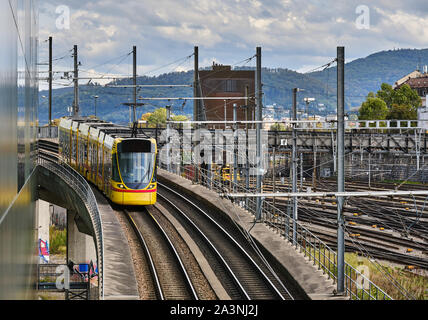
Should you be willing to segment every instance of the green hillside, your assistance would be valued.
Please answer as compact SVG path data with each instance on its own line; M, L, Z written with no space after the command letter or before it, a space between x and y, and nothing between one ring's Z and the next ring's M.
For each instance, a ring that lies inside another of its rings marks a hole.
M274 104L277 116L286 116L285 111L291 109L291 88L296 87L306 90L298 94L299 109L304 107L303 97L313 97L317 100L309 106L310 114L326 114L335 113L336 105L336 67L332 67L323 71L303 74L287 69L262 69L262 76L264 99L264 106ZM377 91L383 81L392 84L398 79L416 69L417 65L428 64L428 49L419 50L413 49L403 49L378 52L365 58L358 59L346 64L345 73L345 81L346 109L359 106L370 91ZM108 88L96 85L80 86L80 106L82 115L94 114L94 95L98 95L97 106L97 115L103 119L120 123L126 123L129 118L129 109L121 104L132 98L132 88ZM193 71L186 72L175 72L152 77L138 77L138 84L191 84L193 80ZM55 89L53 93L53 117L57 118L67 114L67 107L72 105L73 97L73 87L67 88ZM162 97L193 96L193 88L143 88L138 91L138 96L149 97ZM184 102L171 102L175 114L193 115L193 101ZM46 124L48 118L47 99L41 96L47 96L47 91L40 91L39 121ZM138 115L166 105L167 101L149 102L145 107L139 108ZM117 84L131 84L130 80L126 79L117 82ZM318 104L324 104L327 108L320 112L317 107Z

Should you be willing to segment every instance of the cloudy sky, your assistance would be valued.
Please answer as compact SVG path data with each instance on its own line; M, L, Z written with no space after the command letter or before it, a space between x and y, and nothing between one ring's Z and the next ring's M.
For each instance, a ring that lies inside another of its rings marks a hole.
M72 70L70 51L75 43L79 48L79 59L82 63L82 75L97 72L104 74L127 75L132 74L132 56L128 56L135 44L138 49L138 75L154 75L166 72L192 69L192 59L184 59L193 53L193 46L199 46L201 67L211 65L213 61L233 65L254 55L256 46L262 46L262 66L287 68L299 71L307 71L330 61L335 55L337 45L345 45L347 61L366 56L377 51L398 48L428 48L428 0L373 0L365 2L358 0L336 1L326 0L151 0L47 0L39 2L40 10L40 61L45 62L47 58L47 37L53 36L55 65L55 70ZM255 66L254 60L246 65Z

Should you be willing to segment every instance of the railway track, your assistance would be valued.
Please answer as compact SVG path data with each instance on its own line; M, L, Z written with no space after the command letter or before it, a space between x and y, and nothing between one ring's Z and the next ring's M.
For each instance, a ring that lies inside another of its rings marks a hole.
M256 252L254 248L237 228L228 221L219 221L220 217L207 208L200 204L196 204L190 199L162 184L158 183L158 202L168 209L186 229L199 244L203 253L212 266L219 279L232 299L277 299L288 300L296 298L290 289L284 286L283 282Z
M52 141L39 139L38 142L38 153L40 158L42 159L49 160L53 160L57 161L58 157L59 148L57 143Z
M409 266L417 267L425 269L428 269L428 260L423 258L417 257L412 256L401 253L390 251L386 245L382 247L371 242L359 239L357 244L350 239L345 239L345 243L348 251L361 252L361 246L364 246L364 250L368 253L373 257L390 261ZM309 227L309 230L333 249L336 249L337 242L335 233L333 233L315 229ZM308 227L307 225L304 227Z
M402 197L388 197L364 199L360 198L356 199L348 198L344 207L344 212L352 214L365 215L375 218L379 222L384 222L386 227L405 234L412 234L427 239L428 229L428 209L427 211L428 199L424 196L410 200ZM336 209L336 199L332 198L319 198L315 197L309 200L307 199L301 199L300 202L311 206L310 202L316 200L319 207L320 203L326 209ZM317 190L324 191L330 191L334 190L334 185L317 186ZM357 191L366 190L366 188L346 185L346 191ZM268 184L264 186L264 191L272 191L272 185ZM286 191L288 187L280 186L275 189L278 191ZM306 183L305 187L311 186ZM384 189L376 189L379 190L386 190Z
M47 151L58 154L58 147L59 149L58 143L49 140L39 139L38 142L38 149L40 150Z
M160 300L199 300L198 296L188 273L183 263L181 258L168 235L155 218L150 214L146 208L136 210L134 209L123 210L134 231L140 243L149 266L150 273L155 291L156 298Z
M425 210L426 200L423 196L410 200L402 197L398 198L384 198L356 199L348 198L344 206L347 234L346 251L365 251L374 257L424 269L428 269L428 216ZM318 236L334 249L336 244L337 214L336 198L322 198L299 199L299 220L312 232ZM324 183L317 182L317 191L328 191L335 190L335 181L328 181ZM346 191L360 191L367 188L365 184L349 182L346 186ZM274 205L284 212L287 212L288 201L284 198L277 198ZM382 190L395 188L393 184L378 183L372 185L371 190ZM288 192L288 186L277 184L276 191ZM265 192L273 192L273 186L269 182L264 185ZM312 184L304 183L304 190ZM427 186L419 186L413 189L421 189ZM274 199L265 199L271 204ZM404 187L411 190L414 185ZM416 203L416 210L410 210L415 208L414 203Z

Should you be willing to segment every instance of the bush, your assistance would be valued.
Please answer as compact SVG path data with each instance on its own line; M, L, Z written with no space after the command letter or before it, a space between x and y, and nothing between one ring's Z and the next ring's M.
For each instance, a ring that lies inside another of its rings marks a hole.
M65 254L66 252L67 238L67 234L66 229L62 230L58 229L54 226L50 226L50 241L49 248L50 254Z

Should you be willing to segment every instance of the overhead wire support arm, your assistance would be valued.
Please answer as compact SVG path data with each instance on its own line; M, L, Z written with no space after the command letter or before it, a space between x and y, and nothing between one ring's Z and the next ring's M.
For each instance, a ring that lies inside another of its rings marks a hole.
M111 85L107 84L103 86L105 87L109 87L126 88L135 88L133 87L142 88L146 88L167 87L171 88L176 87L193 87L193 85L167 85L169 84L163 85L123 85ZM110 79L108 78L102 78L105 79ZM111 79L115 79L117 78L113 78ZM96 78L91 78L94 79Z
M399 190L388 190L386 191L372 191L350 192L309 192L288 192L266 193L233 193L225 194L223 195L231 198L262 197L287 197L285 198L292 197L306 198L315 197L374 197L409 196L428 195L428 190L416 190L412 191L406 190L401 191Z
M248 98L246 97L145 97L143 98L143 97L138 99L143 100L242 100Z

